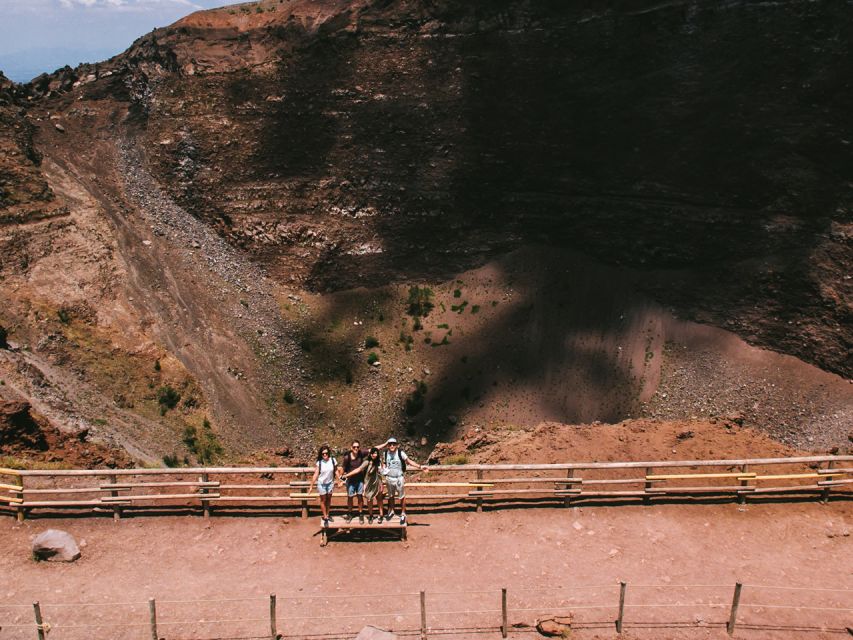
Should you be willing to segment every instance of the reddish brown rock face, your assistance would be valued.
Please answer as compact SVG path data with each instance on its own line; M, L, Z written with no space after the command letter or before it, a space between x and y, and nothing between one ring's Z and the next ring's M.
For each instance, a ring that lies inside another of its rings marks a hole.
M507 0L482 6L443 1L264 0L254 4L201 12L146 36L111 61L48 74L23 87L0 81L0 275L9 293L0 318L15 346L0 368L19 387L52 398L58 415L82 415L94 427L102 420L153 457L186 452L180 434L208 418L235 452L288 445L303 456L317 437L336 437L352 426L381 432L404 429L431 442L470 423L619 420L643 414L671 419L736 413L799 446L844 445L837 435L853 406L839 379L761 356L715 332L711 338L680 321L702 322L849 379L853 374L853 198L848 167L853 166L851 10L843 4L715 2L686 6L645 2L625 10L597 0L580 4ZM404 312L406 289L416 283L436 289L435 313L416 322ZM159 411L157 389L172 384L191 402ZM26 372L34 368L67 391L73 411ZM378 334L379 365L368 368L361 347L370 331ZM417 415L404 408L422 382L428 387ZM833 424L809 441L805 425ZM172 361L169 378L152 367L162 359Z

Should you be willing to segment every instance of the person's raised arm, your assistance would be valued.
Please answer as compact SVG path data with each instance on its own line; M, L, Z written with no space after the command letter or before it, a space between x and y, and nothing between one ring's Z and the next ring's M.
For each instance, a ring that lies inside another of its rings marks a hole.
M340 480L345 480L350 477L356 475L367 468L368 462L366 458L363 463L356 469L352 470L349 472L340 476Z
M407 466L411 465L417 470L425 472L425 473L429 471L428 465L423 465L418 463L412 459L406 454L406 462Z
M388 441L387 439L384 443L377 445L374 447L381 451L382 450L388 445Z

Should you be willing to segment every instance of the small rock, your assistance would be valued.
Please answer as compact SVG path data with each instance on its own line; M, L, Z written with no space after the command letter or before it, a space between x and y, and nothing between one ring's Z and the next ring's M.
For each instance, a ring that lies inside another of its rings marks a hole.
M59 530L48 529L35 537L32 543L32 552L34 557L39 560L44 560L64 562L72 562L80 558L81 555L80 550L74 538L69 533Z
M539 633L546 636L567 638L571 636L573 616L570 615L566 616L561 616L542 620L536 622L536 628Z
M59 123L55 123L55 129L60 132L63 133L66 131L64 127L60 124Z

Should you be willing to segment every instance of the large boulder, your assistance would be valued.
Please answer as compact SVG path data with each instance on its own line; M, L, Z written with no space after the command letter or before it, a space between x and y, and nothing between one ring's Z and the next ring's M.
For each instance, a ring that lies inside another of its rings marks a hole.
M73 562L80 558L81 554L80 550L74 538L68 533L64 531L49 529L36 536L33 541L32 546L33 557L39 560L43 560L63 562Z
M399 637L395 634L369 625L364 627L363 627L354 640L395 640Z

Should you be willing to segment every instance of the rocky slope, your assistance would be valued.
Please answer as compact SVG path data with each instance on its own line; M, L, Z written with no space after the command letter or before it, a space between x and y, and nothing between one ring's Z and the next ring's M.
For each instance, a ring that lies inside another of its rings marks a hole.
M103 63L59 70L20 87L0 78L0 276L6 293L0 319L14 349L0 351L0 370L10 399L25 398L62 425L84 428L146 460L185 450L181 434L211 419L217 435L233 453L288 444L303 452L321 438L380 437L397 428L429 443L473 424L615 421L638 415L683 419L735 413L792 445L815 448L844 447L853 407L853 302L853 190L844 169L852 163L850 7L829 2L640 4L627 9L596 1L573 5L505 0L480 7L436 0L264 0L196 14L138 40L126 53ZM432 286L436 310L417 321L405 312L409 284ZM377 338L378 367L367 363L366 338ZM162 402L164 388L182 396L174 407ZM755 350L729 333L792 358Z

